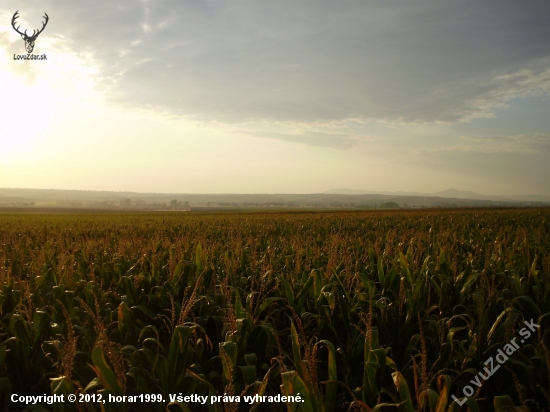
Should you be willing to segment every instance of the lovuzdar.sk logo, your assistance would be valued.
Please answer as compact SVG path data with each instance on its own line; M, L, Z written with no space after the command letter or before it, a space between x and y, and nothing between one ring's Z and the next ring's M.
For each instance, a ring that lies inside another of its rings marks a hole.
M24 32L20 31L20 26L16 26L16 20L19 16L18 15L18 11L16 11L13 16L11 23L14 30L19 34L20 34L25 43L25 47L28 55L14 55L14 60L46 60L46 54L36 55L32 54L35 44L36 39L45 28L49 21L49 17L45 12L43 16L45 20L41 29L37 30L33 30L32 36L27 34L27 28Z

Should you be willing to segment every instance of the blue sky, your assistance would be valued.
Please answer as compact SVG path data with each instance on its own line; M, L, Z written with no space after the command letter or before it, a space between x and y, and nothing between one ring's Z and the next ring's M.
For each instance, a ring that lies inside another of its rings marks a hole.
M490 194L550 194L550 2L521 2L505 0L443 2L438 0L398 1L261 1L131 0L86 2L62 0L5 1L0 6L0 147L0 187L212 193L312 193L339 187L370 190L436 192L450 187ZM48 60L37 62L14 61L13 54L24 54L23 42L9 23L17 9L22 27L39 28L44 11L51 19L36 43L35 54L46 53Z

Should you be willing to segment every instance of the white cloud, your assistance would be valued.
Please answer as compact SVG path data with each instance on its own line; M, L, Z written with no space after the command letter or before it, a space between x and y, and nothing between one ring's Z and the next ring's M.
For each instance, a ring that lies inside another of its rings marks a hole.
M459 137L467 144L464 146L459 146L448 150L476 151L487 153L500 153L504 152L528 154L539 154L544 151L546 152L550 151L550 133L542 133L538 134L504 135L472 135Z
M93 5L69 1L35 0L28 3L26 16L47 8L51 18L47 35L71 38L74 50L89 50L112 84L111 99L119 104L162 107L176 114L198 116L225 122L238 122L254 120L300 121L305 122L352 119L412 122L457 122L491 115L491 110L518 96L550 94L550 44L547 40L550 35L550 4L546 2L524 3L508 0L447 2L421 0L414 3L378 1L366 2L291 1L259 2L250 0L228 1L183 1L167 0L146 4L125 0L115 3L100 0Z
M311 146L325 147L342 150L349 149L357 146L358 140L351 135L343 134L326 133L318 132L290 133L284 133L269 131L250 131L245 133L255 137L262 137L298 143Z
M425 192L437 180L438 190L472 181L470 189L483 191L476 183L482 179L518 192L529 184L533 191L548 193L549 126L543 114L550 94L550 3L503 0L444 2L438 0L392 1L385 0L333 2L318 0L264 2L248 0L184 0L75 2L67 0L3 0L0 10L0 83L11 93L0 97L9 108L0 113L3 135L15 134L28 117L26 100L38 99L42 108L22 138L4 140L12 149L1 153L0 177L14 183L26 164L37 164L42 168L21 182L47 182L50 176L67 176L67 170L79 169L71 178L76 182L92 182L95 189L106 182L120 188L130 183L134 172L150 177L147 190L155 190L166 174L172 176L166 190L178 191L185 179L196 190L291 190L302 191L344 186L346 182L385 189L416 190L403 185L416 185ZM47 52L48 64L15 64L10 55L23 52L23 42L10 26L11 17L17 8L26 25L39 27L45 11L51 20L37 41L36 52ZM25 138L38 140L31 157ZM141 177L132 183L134 191L146 183ZM231 187L228 175L240 167ZM18 157L13 155L13 144L19 145ZM115 177L123 170L126 180Z

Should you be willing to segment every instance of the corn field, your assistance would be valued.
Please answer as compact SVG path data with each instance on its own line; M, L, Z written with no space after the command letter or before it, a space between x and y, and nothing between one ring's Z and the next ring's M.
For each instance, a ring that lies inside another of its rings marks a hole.
M550 411L550 209L458 210L373 212L85 214L0 214L0 408L6 411L166 411L252 412L429 411ZM27 405L11 402L11 395L78 394L126 396L161 394L163 402L62 403ZM485 362L512 340L530 319L540 326L493 374L484 373ZM299 395L303 402L244 403L242 396ZM203 404L170 400L170 395L226 396L225 401ZM476 392L466 399L462 389L470 384ZM485 378L471 383L481 371Z

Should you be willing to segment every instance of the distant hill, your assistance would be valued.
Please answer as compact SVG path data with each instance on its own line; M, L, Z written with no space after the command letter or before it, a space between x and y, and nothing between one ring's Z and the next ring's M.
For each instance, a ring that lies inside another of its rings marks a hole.
M339 189L333 189L323 192L327 194L352 194L356 195L365 194L378 194L398 196L432 196L446 198L478 200L503 201L522 202L537 202L550 203L550 196L538 195L485 195L470 191L463 191L455 189L448 189L443 191L431 193L411 192L402 192L374 191L358 190L343 188Z
M196 194L174 193L152 193L34 189L18 189L0 188L0 210L53 208L77 210L83 209L108 210L141 210L145 211L172 210L223 210L269 208L350 209L358 209L442 207L497 207L550 206L550 200L542 196L540 200L508 199L493 196L488 198L472 192L461 192L452 189L434 194L425 194L410 192L363 193L363 191L344 189L333 190L326 193L308 194Z

